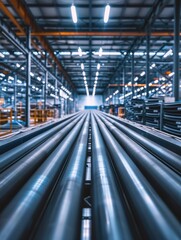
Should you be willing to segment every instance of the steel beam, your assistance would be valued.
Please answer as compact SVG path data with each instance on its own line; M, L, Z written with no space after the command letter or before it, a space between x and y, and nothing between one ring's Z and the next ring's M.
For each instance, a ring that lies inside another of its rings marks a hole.
M47 32L48 31L37 31L31 33L31 36L38 36L36 37L43 36L58 36L56 37L63 36L100 36L128 36L139 37L143 37L147 36L147 33L145 32L133 32L135 31L129 32L110 32L90 31L86 32L88 31L80 32L82 31L68 31L65 32L61 31L55 32L51 31ZM164 36L174 36L174 33L172 32L166 31L168 32L163 32L159 31L161 32L153 32L152 31L151 36L163 37ZM24 36L24 34L20 32L15 33L19 36ZM181 37L181 31L179 34L180 34Z
M131 69L131 73L132 73L131 77L131 81L132 87L131 85L132 94L132 98L134 95L134 66L135 68L134 61L134 51L132 51L132 56Z
M148 28L146 39L146 76L145 80L146 82L146 98L150 97L149 96L149 87L150 71L150 55L149 57L150 51L150 32Z
M26 127L29 127L30 125L30 103L31 87L31 74L30 76L31 70L31 30L28 26L27 29L27 37L26 35L27 46L28 52L26 58L27 56L26 71L26 93L25 110L25 115Z

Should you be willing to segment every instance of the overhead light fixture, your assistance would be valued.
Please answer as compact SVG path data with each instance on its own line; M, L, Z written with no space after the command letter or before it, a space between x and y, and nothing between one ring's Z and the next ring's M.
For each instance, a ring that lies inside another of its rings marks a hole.
M119 52L102 52L101 55L102 57L102 55L107 56L119 56L122 54ZM97 52L93 51L94 56L95 55L99 55L100 57L100 52L99 51ZM104 65L103 63L102 65Z
M99 57L103 56L102 55L103 50L102 47L100 47L99 52Z
M97 70L101 69L100 68L100 63L98 63L97 66Z
M97 75L95 78L96 82L98 79Z
M85 64L81 63L81 69L84 70L84 65Z
M3 53L0 52L0 57L3 58L5 57Z
M145 71L143 71L140 75L140 76L144 76L145 75Z
M86 76L84 76L84 81L86 81Z
M83 76L85 76L85 71L82 72Z
M30 72L30 74L33 78L34 77L34 73Z
M72 3L71 9L72 19L74 23L77 23L77 17L76 8Z
M104 17L104 23L107 23L109 19L110 10L110 6L108 3L105 8Z
M96 72L96 76L100 75L99 74L99 72Z
M135 76L134 81L137 81L138 79L138 77L136 77Z
M172 77L174 74L174 72L172 72L167 76Z
M82 51L80 47L78 49L79 56L81 57L82 55Z
M163 58L165 58L169 56L173 55L173 51L174 50L170 49L164 54Z

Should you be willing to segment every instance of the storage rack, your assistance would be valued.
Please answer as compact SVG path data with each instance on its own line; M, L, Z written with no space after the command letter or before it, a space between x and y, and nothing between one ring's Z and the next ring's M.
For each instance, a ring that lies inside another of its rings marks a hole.
M163 107L163 131L173 134L177 135L177 136L181 137L181 103L165 103Z

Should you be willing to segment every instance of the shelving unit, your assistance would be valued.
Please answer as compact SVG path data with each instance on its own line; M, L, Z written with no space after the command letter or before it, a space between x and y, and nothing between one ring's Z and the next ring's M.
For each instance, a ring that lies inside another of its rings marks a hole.
M145 125L156 128L157 129L163 130L162 129L162 103L146 103L145 106Z
M177 136L181 137L181 103L167 103L169 104L164 104L163 109L163 131L173 134L177 135Z

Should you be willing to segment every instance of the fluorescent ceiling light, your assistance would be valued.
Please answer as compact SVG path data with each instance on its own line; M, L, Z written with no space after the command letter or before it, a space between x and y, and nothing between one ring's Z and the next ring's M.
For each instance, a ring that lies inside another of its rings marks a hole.
M33 78L34 74L34 73L30 72L30 74Z
M3 58L5 57L3 53L0 52L0 57Z
M14 52L15 55L22 55L22 52Z
M16 67L20 67L20 64L16 63Z
M80 47L78 49L79 56L81 57L82 55L82 51Z
M71 9L72 19L74 23L77 23L77 18L76 7L73 5L72 4Z
M92 53L93 53L94 55L99 55L101 57L101 56L111 56L112 55L112 56L118 56L122 54L120 52L103 52L103 51L100 53L100 49L99 52L95 52L94 50ZM102 54L100 55L100 54Z
M145 71L143 71L140 75L140 76L144 76L145 75Z
M100 68L100 63L98 63L97 66L97 70L101 69Z
M71 52L59 52L60 55L71 55Z
M174 75L174 72L171 72L168 76L170 77Z
M96 76L100 75L99 74L99 72L96 72Z
M99 52L99 57L103 56L102 55L103 50L102 47L100 47Z
M81 69L84 70L84 65L85 64L81 63Z
M104 17L104 23L107 23L109 19L110 10L110 6L108 3L105 8Z
M86 76L84 76L84 82L86 80Z
M164 54L163 58L165 58L169 56L173 55L173 50L171 49L169 50Z
M41 78L39 77L37 77L37 80L41 81Z
M96 82L98 79L97 75L95 78Z
M81 56L86 55L90 52L82 52L82 49L80 54L78 50L78 52L72 52L72 56L77 55Z
M137 81L138 79L138 77L136 77L135 76L134 81Z
M82 72L83 76L85 76L85 71Z

